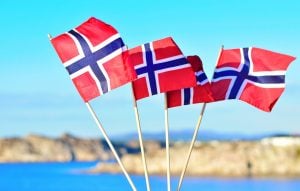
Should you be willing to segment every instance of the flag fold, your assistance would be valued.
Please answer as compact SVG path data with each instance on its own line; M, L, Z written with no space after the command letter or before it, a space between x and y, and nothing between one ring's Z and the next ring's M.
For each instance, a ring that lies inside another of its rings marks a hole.
M196 85L196 80L191 66L179 48L176 44L171 37L166 38L147 43L129 50L127 62L130 65L134 67L137 75L137 79L133 83L133 87L135 99L137 100L154 95L165 92L173 90L187 87L191 87Z
M295 58L295 57L258 48L251 47L247 48L222 50L218 63L213 76L212 85L212 90L215 101L230 99L238 99L250 104L264 111L270 112L277 101L283 92L285 87L285 77L286 71L289 65Z
M187 59L192 66L194 73L195 77L197 80L197 86L194 87L181 89L167 92L167 100L168 108L199 103L205 103L212 102L213 100L210 84L206 75L203 69L202 61L201 61L200 57L196 56L188 56Z
M127 53L127 49L117 30L111 26L97 19L92 17L79 26L50 40L54 47L64 66L67 70L73 82L79 93L85 102L97 97L129 82L136 78L135 72L132 66L128 65L124 62Z

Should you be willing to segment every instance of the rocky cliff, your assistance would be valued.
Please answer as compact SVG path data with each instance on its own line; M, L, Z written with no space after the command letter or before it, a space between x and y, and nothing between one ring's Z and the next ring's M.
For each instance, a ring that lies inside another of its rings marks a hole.
M202 176L285 176L300 176L300 138L271 138L253 142L245 142L241 141L235 142L217 142L197 143L193 151L187 171L187 175ZM166 174L165 149L158 149L147 152L147 163L150 174ZM188 144L184 143L176 143L171 149L171 171L172 175L180 175L186 156L188 149ZM122 157L122 160L126 168L130 173L139 174L143 174L143 168L141 158L139 154L127 154ZM92 170L92 173L107 172L120 172L120 169L117 164L112 164L100 163L96 168Z
M112 156L106 145L99 140L87 139L80 139L66 134L59 138L51 138L40 136L34 135L30 135L26 137L22 138L16 138L0 139L0 162L34 162L57 161L62 162L76 160L80 161L103 160L107 160L112 158Z
M105 141L100 139L86 139L78 138L68 134L65 134L58 138L52 138L36 135L30 135L23 138L12 138L0 139L0 162L39 162L56 161L60 162L75 161L92 161L99 160L103 161L110 160L114 160L114 157ZM118 152L121 156L130 153L132 154L140 152L139 143L135 141L124 142L112 142ZM152 141L145 141L145 151L160 149L162 145L158 142Z
M193 151L187 171L188 175L212 176L210 175L224 176L300 176L300 138L292 137L277 137L275 138L269 138L258 141L221 141L197 142ZM57 138L51 138L35 135L31 135L21 138L0 139L0 162L34 162L57 161L61 162L74 161L88 161L101 160L98 166L88 173L100 173L107 172L116 173L121 172L118 164L104 161L114 159L107 145L103 140L97 139L81 139L67 134ZM114 142L117 152L121 155L121 159L129 172L135 174L143 174L143 169L138 141L123 142L125 143ZM144 143L146 154L148 167L150 174L166 174L165 150L162 142L155 141L147 141ZM185 160L189 145L184 142L176 142L171 145L171 165L172 175L179 175L182 169Z

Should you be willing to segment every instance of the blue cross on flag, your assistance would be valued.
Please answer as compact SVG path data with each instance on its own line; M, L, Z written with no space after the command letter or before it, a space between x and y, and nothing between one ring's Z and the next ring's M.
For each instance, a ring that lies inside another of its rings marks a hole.
M264 111L270 112L285 88L285 77L286 71L290 63L295 59L294 57L258 48L251 47L247 48L222 50L218 64L215 70L212 82L212 89L215 100L238 99L246 102Z
M163 39L144 44L129 50L129 57L127 62L134 67L137 74L137 80L133 81L133 85L134 93L136 100L138 100L150 96L169 91L186 87L191 87L196 85L196 78L194 73L190 64L180 50L171 37Z
M82 97L86 102L109 91L135 79L136 75L133 67L126 65L124 61L124 57L127 50L118 32L111 26L101 21L94 18L91 18L74 29L71 30L52 39L51 41L54 47L62 61L78 91Z

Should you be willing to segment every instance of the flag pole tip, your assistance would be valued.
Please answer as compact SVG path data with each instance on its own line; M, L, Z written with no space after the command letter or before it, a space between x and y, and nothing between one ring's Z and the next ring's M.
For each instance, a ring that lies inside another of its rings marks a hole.
M47 35L50 41L51 39L52 41L52 37L51 34L48 33Z

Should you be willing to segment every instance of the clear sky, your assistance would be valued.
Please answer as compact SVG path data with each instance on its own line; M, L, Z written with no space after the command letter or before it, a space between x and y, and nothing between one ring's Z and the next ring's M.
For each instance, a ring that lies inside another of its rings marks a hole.
M185 54L190 55L197 54L202 58L207 75L211 78L219 50L222 44L227 48L234 48L254 46L288 54L298 57L289 68L286 79L287 86L284 93L271 113L266 113L240 101L228 101L220 103L208 104L201 130L208 130L224 133L235 133L256 134L270 132L300 133L300 78L299 74L300 40L300 2L296 0L288 0L284 1L270 0L262 1L258 0L244 1L234 0L219 1L215 0L175 1L128 1L50 0L46 1L40 0L25 1L3 0L0 4L0 62L1 66L0 75L0 137L25 135L35 133L53 136L58 136L64 132L69 132L76 135L96 137L100 135L86 107L73 86L66 71L58 58L47 37L47 32L55 36L76 26L93 16L113 25L121 34L126 44L130 47L171 35ZM110 135L136 131L131 95L130 86L126 85L103 96L92 102L104 126ZM163 95L158 95L138 102L141 116L141 124L144 131L164 131ZM170 130L193 129L201 108L200 104L170 110Z

